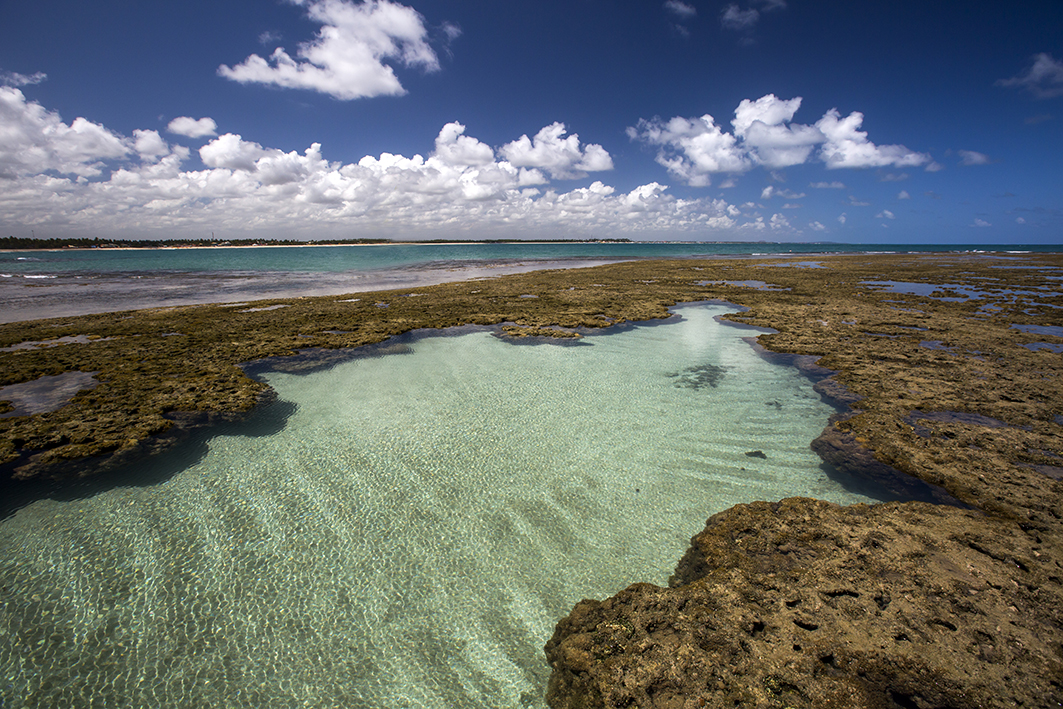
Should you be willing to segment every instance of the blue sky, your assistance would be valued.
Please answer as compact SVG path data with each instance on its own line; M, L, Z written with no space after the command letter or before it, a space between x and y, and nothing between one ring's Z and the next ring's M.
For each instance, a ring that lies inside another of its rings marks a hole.
M0 235L141 238L450 238L599 238L937 243L1063 243L1063 5L1057 0L999 3L762 0L634 2L600 0L356 2L352 0L189 0L179 3L38 1L0 4Z

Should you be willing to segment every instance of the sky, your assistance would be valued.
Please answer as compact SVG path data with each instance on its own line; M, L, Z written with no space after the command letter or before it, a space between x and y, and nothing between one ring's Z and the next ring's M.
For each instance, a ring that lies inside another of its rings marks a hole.
M149 4L132 0L0 0L0 235L21 237L342 239L623 238L638 240L890 243L1063 244L1063 2L1030 0L1018 3L818 0L508 0L187 0Z

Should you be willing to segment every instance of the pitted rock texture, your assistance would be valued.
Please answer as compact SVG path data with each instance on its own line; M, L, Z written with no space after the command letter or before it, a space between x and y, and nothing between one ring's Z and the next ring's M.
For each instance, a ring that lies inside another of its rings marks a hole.
M978 512L921 503L843 506L802 498L740 505L712 517L680 562L670 588L637 583L606 601L582 601L558 626L545 651L554 668L547 701L556 709L603 707L691 708L702 707L1050 707L1063 698L1063 569L1052 558L1060 550L1014 523L1003 527Z

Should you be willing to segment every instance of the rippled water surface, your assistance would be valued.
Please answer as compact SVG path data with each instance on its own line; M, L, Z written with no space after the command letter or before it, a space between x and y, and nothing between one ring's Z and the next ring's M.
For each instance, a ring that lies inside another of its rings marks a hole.
M794 368L764 361L741 338L750 332L713 321L724 307L683 307L679 321L588 338L580 346L515 346L484 331L416 340L410 353L356 359L310 375L267 373L281 400L272 411L291 413L284 425L252 435L219 435L199 441L204 453L155 486L116 488L79 501L38 501L0 522L0 707L541 707L549 672L541 650L558 619L583 597L605 597L638 580L662 585L706 517L738 502L806 494L843 503L869 501L827 478L809 447L831 412Z

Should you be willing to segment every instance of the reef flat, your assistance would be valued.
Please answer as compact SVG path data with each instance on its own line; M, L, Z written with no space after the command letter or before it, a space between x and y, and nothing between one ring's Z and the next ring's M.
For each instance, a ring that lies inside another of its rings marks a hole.
M1063 394L1060 383L1063 307L1063 255L871 255L821 257L630 262L586 269L547 271L386 292L136 311L0 325L0 388L81 371L97 382L55 410L25 415L12 402L0 422L0 459L7 488L33 478L71 479L91 475L164 446L180 428L247 411L269 392L240 368L241 363L318 348L337 350L374 344L410 330L467 324L500 325L507 336L553 337L668 316L669 305L718 298L749 308L729 319L775 330L757 339L767 350L812 356L835 373L823 394L851 402L852 412L836 417L815 446L833 464L873 471L892 468L941 488L960 504L893 503L845 508L801 498L741 505L712 517L677 567L668 589L639 583L604 601L583 601L560 623L545 649L553 670L548 700L555 707L843 706L848 707L1056 706L1063 698L1063 480Z

